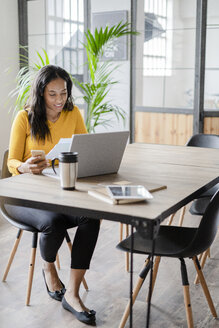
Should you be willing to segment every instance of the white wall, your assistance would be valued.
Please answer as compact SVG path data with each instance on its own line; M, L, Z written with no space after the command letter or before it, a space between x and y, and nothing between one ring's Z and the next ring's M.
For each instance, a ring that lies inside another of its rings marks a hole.
M0 38L1 42L0 51L0 115L0 163L2 163L2 158L4 150L8 147L9 137L12 120L12 112L8 112L10 107L13 106L13 102L11 99L8 104L7 102L9 98L8 94L15 86L15 78L19 68L19 50L18 43L19 45L18 36L18 17L17 0L5 1L1 0L0 21Z

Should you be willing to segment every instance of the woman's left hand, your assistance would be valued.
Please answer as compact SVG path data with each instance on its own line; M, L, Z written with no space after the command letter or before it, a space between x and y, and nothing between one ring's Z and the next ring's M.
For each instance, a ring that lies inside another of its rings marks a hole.
M28 159L18 167L18 171L21 173L25 173L40 174L42 173L43 169L47 168L50 165L48 160L44 159L43 160L41 156L34 156L36 157L31 157Z

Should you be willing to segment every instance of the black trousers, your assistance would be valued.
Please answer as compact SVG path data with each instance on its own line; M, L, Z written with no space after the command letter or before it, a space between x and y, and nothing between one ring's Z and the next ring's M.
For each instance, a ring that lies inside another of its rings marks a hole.
M100 221L95 219L90 219L83 217L77 217L49 211L6 204L5 207L8 213L14 218L20 222L25 224L25 223L32 226L41 232L40 239L40 251L43 259L48 262L55 262L56 255L65 237L66 230L70 228L77 227L73 243L71 258L71 268L76 269L89 269L90 263L94 250L98 236L99 231Z

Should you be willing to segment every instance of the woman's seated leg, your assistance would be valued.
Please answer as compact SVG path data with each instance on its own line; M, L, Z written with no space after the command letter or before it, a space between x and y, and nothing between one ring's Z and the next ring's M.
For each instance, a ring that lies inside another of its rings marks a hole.
M90 266L90 262L95 248L99 232L100 221L95 219L89 219L82 217L71 217L68 221L69 227L73 224L77 225L78 227L74 238L71 257L71 266L69 282L67 288L65 295L65 299L70 306L75 310L79 312L84 311L90 311L83 303L79 295L79 289L83 278L86 271Z

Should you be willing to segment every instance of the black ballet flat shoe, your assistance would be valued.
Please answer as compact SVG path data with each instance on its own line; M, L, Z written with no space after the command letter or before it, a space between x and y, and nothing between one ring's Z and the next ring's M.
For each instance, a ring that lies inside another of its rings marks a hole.
M74 315L75 315L78 320L86 324L91 325L95 325L95 321L96 319L95 315L97 313L93 310L88 311L90 312L85 311L81 312L76 311L76 310L68 304L64 296L62 299L62 304L63 308L70 312Z
M45 277L45 273L43 269L42 272L44 280L46 287L48 293L51 298L58 301L62 301L62 299L66 291L65 286L61 281L60 279L61 286L62 284L62 289L57 291L51 292L48 288Z

